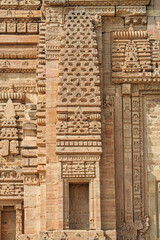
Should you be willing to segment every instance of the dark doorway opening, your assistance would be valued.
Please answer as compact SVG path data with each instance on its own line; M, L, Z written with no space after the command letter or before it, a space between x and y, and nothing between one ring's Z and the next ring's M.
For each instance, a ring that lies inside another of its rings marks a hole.
M88 230L89 228L89 183L70 183L69 186L69 228L71 229Z
M10 207L5 207L4 211L1 212L1 240L16 240L16 211Z

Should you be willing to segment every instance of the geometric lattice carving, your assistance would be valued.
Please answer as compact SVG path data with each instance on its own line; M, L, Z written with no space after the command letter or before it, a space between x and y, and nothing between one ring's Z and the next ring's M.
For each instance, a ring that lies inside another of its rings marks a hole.
M97 56L98 54L97 49L96 36L92 22L87 13L82 11L71 11L68 15L65 23L64 30L65 36L62 42L62 49L60 53L62 58L61 63L61 75L59 83L59 92L58 90L59 98L59 105L67 105L65 104L74 105L100 105L100 90L99 86L100 82L99 73L98 60Z
M96 36L93 23L95 23L94 17L82 9L78 10L73 10L68 13L66 17L62 36L60 54L61 58L60 65L60 70L58 96L58 118L59 122L57 124L57 153L66 151L72 153L74 149L74 153L83 152L83 154L87 154L90 152L101 152L101 116L100 85L100 77L98 55Z

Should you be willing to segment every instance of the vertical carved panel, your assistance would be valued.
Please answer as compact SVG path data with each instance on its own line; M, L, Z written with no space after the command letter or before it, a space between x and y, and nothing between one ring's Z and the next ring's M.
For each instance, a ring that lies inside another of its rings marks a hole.
M139 113L140 109L139 102L139 98L137 97L132 97L132 121L133 147L133 184L134 202L134 219L136 220L140 220L142 217L142 201L141 190L142 186L141 181L141 170L140 153L141 149L140 136L140 118Z
M100 112L100 83L98 61L97 55L98 57L96 38L96 34L95 34L91 16L84 11L70 11L67 15L63 31L64 36L61 45L61 61L59 85L59 89L58 93L59 97L58 104L58 110L59 114L58 117L59 121L57 125L57 154L73 152L80 152L85 154L90 153L101 154L101 146L100 135L101 131ZM60 136L65 134L62 139Z
M102 151L101 136L101 111L100 88L100 77L98 55L96 36L93 23L94 17L89 14L86 10L80 9L78 10L70 10L66 16L62 34L61 48L60 53L60 73L58 85L58 106L57 110L58 114L57 133L57 144L56 151L59 156L61 172L61 178L66 179L74 179L75 178L84 181L81 179L94 179L93 186L95 193L93 197L93 205L91 208L90 217L96 212L94 218L90 219L91 223L90 226L94 226L94 229L100 229L100 206L99 193L100 189L99 182L99 165L100 155Z
M125 177L125 216L126 222L132 222L133 220L133 207L132 196L133 198L132 191L132 144L131 119L131 98L130 96L127 96L123 97L123 119L124 137L124 153Z

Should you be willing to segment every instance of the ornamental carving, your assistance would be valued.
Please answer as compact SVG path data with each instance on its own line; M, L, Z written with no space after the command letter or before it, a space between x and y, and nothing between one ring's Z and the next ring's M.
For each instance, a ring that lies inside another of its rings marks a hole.
M150 223L149 222L149 217L147 216L145 216L143 220L138 222L138 221L134 223L125 223L118 227L118 240L124 239L125 240L129 240L127 239L134 240L141 240L145 239L145 235L147 231L149 228Z
M65 147L67 152L72 152L74 148L87 153L89 148L92 152L94 147L95 151L101 152L101 145L100 140L101 128L100 91L100 77L98 56L96 35L94 27L95 17L92 16L87 12L83 10L73 10L75 11L70 11L66 17L65 23L63 28L61 44L60 57L61 55L60 70L58 97L58 108L67 106L68 111L63 113L58 114L59 120L57 124L57 153L60 153ZM62 142L61 135L66 135ZM74 107L74 112L72 108L72 107Z
M96 176L95 171L95 162L90 162L86 161L88 162L68 162L62 163L62 177L65 178L81 178L85 177L90 178L94 178Z
M3 118L1 122L1 127L0 136L1 142L0 140L1 154L3 156L8 156L9 154L14 155L18 155L19 153L19 146L18 139L19 139L18 132L18 128L16 120L16 116L13 103L11 99L9 99L4 110L4 114Z
M132 83L155 82L159 82L160 78L159 76L160 68L159 44L157 41L150 41L147 36L147 32L143 31L134 31L132 24L128 31L118 31L114 33L114 38L112 52L112 79L113 83ZM118 60L121 59L121 61Z
M0 8L3 9L18 9L16 8L21 9L38 9L41 5L41 1L39 0L33 0L35 1L31 0L0 0Z

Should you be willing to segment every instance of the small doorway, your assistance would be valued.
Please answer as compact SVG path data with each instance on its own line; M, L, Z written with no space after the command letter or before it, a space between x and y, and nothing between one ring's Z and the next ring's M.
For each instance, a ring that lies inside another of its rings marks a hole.
M14 210L14 206L13 208L11 207L4 207L4 209L1 213L1 240L16 240L16 211Z
M75 183L70 183L69 186L69 227L70 229L87 230L89 229L89 183Z

